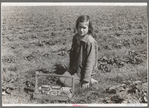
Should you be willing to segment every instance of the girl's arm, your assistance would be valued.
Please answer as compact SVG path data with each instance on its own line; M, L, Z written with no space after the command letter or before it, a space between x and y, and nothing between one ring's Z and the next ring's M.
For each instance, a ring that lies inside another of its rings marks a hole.
M95 44L96 43L92 42L88 44L87 45L87 56L85 65L84 70L84 74L83 83L89 83L91 78L91 76L95 62Z

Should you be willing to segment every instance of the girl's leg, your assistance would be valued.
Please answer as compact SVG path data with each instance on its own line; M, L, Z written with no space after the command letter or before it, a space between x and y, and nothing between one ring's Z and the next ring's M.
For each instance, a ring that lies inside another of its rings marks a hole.
M65 77L60 77L60 79L59 79L62 84L66 86L71 86L72 80L71 78ZM61 76L71 76L71 74L67 71Z
M62 84L66 86L71 86L72 84L72 78L60 77L60 79L59 79ZM65 76L72 76L74 79L74 84L79 84L80 83L80 79L77 75L77 74L72 75L67 71L62 75Z

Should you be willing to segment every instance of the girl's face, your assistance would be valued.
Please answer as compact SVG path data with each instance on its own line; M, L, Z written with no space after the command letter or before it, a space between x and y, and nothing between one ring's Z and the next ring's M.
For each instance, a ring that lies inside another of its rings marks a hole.
M82 36L86 35L88 32L88 27L89 23L87 22L82 22L78 24L78 29L77 30L79 35Z

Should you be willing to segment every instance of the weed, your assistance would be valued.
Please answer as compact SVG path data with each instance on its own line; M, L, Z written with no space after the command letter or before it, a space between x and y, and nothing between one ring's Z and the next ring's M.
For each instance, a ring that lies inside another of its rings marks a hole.
M15 63L16 61L16 57L12 56L3 56L2 58L2 62L11 63Z
M8 71L17 71L17 67L15 66L11 67L10 68L9 66Z

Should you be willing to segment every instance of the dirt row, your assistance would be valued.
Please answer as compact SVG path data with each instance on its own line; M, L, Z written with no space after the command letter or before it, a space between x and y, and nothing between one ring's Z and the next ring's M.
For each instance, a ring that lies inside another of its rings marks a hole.
M106 89L105 92L106 93L110 95L110 97L108 97L103 100L105 104L106 103L120 103L124 104L131 103L147 103L148 101L147 87L147 83L143 83L140 81L130 81L126 84L122 84L114 86L111 87Z

